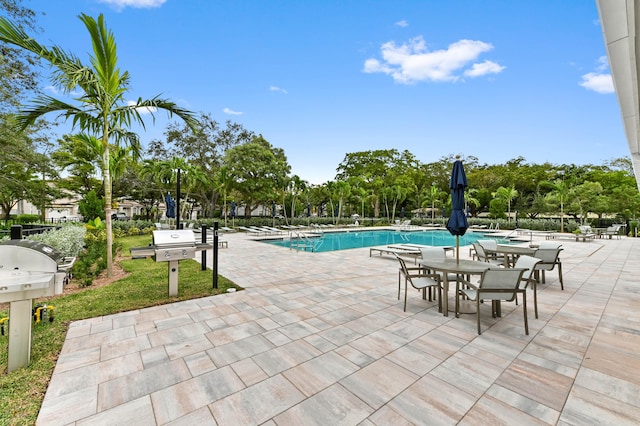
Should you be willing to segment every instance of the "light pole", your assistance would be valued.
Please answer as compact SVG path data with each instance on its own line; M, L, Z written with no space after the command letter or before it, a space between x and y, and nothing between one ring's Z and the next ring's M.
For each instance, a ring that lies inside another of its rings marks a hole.
M180 209L181 187L181 171L179 167L177 170L177 183L176 204L176 229L181 229L180 220Z
M431 212L432 220L432 224L435 223L435 201L436 189L435 182L433 182L431 188L432 208Z
M561 221L561 233L564 233L564 202L565 188L564 177L565 173L564 169L559 171L562 179L561 183L561 187L559 188L560 196Z

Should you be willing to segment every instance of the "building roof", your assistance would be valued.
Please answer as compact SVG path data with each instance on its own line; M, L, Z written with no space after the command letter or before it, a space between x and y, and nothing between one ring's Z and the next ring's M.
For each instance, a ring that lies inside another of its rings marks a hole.
M638 30L635 20L640 18L637 0L596 0L600 21L614 85L620 107L625 132L629 147L637 183L640 190L638 175L640 171L640 109L638 85L638 47L637 42Z

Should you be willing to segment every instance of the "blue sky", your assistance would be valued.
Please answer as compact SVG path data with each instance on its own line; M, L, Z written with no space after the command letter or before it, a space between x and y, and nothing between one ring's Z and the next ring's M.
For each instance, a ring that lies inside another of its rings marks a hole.
M28 7L47 14L37 19L44 31L36 37L43 45L57 44L88 62L90 47L88 33L77 16L82 12L95 17L103 12L108 27L115 33L121 68L132 73L131 99L162 95L193 111L209 113L220 123L232 120L265 137L273 145L284 150L294 173L314 184L332 180L346 153L382 149L410 150L421 162L432 162L450 154L475 155L481 163L496 164L521 156L531 163L599 164L611 159L629 155L618 104L613 89L595 0L386 0L233 0L51 0L25 2ZM147 131L141 134L142 142L162 138L168 120L161 112L154 124L147 119Z

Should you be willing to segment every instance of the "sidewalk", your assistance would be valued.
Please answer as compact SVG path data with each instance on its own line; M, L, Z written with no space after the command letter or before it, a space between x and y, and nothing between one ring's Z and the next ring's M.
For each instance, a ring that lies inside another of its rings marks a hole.
M219 273L247 289L242 291L72 323L38 417L38 425L100 424L243 425L263 424L278 425L519 424L640 424L640 263L638 259L640 240L630 239L563 242L564 291L560 290L556 271L547 274L547 284L539 286L538 301L540 316L537 320L529 303L530 336L524 335L521 307L504 304L502 319L483 315L483 335L477 336L475 315L443 317L435 305L410 292L406 314L397 298L398 264L391 257L369 256L368 248L325 253L296 252L253 241L245 234L226 234L229 247L219 251Z

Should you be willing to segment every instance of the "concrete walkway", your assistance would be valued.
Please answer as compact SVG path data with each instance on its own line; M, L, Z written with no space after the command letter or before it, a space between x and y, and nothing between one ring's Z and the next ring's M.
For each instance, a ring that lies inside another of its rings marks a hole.
M560 288L556 271L547 274L547 284L538 286L539 319L534 319L532 297L529 301L530 336L524 334L521 305L503 304L503 318L493 320L487 308L482 317L483 335L477 335L475 314L444 317L433 302L422 300L418 292L410 291L406 314L397 295L398 263L389 256L370 256L367 248L324 253L296 252L258 242L243 234L228 234L229 248L220 250L219 273L247 289L243 291L80 321L71 324L38 418L39 425L156 425L358 425L541 424L580 425L593 424L640 425L640 239L563 241L564 292Z

